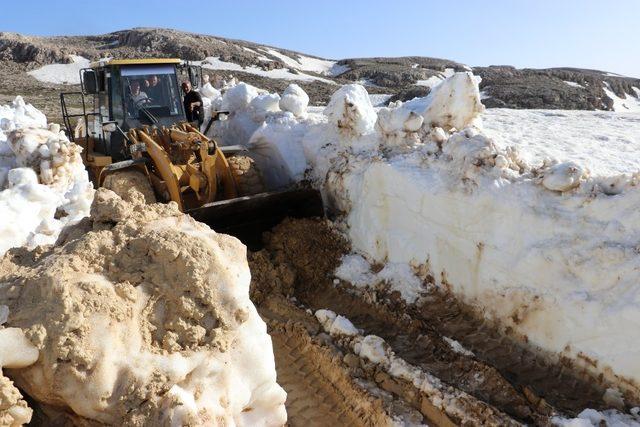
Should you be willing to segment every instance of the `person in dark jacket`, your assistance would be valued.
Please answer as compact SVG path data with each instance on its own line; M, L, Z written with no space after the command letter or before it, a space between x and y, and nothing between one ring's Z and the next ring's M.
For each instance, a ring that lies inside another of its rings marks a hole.
M185 93L183 103L186 115L187 121L192 122L197 122L199 127L201 126L204 120L204 114L202 97L197 91L192 90L190 82L186 81L182 83L182 89Z
M164 105L165 101L162 90L162 85L161 87L160 81L157 75L151 75L145 82L145 91L151 100L151 103L159 105Z

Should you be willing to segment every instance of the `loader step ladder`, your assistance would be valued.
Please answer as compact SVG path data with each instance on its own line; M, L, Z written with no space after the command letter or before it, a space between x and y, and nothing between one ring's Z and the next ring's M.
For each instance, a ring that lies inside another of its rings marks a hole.
M89 138L89 117L94 116L94 117L99 116L99 113L94 111L90 112L87 112L85 97L83 92L79 91L77 92L68 92L60 93L60 101L63 123L65 128L65 132L70 141L75 142L75 137L74 130L75 126L71 122L73 118L83 118L85 126L84 127L85 132L84 138ZM68 100L70 97L78 97L81 99L82 113L73 114L69 113ZM98 137L102 140L102 133Z

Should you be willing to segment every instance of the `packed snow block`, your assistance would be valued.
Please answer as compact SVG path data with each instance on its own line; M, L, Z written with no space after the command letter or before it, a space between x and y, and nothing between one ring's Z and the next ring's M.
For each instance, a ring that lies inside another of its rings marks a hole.
M303 179L307 164L301 141L307 129L305 125L290 117L284 116L283 117L273 118L259 127L253 134L248 144L251 156L256 162L263 176L267 188L274 190L288 187Z
M280 111L279 103L280 101L280 96L277 94L271 94L267 93L256 96L250 103L250 108L253 114L254 121L258 122L263 121L267 118L268 114L278 112Z
M391 108L383 107L378 110L378 116L375 127L377 132L383 137L385 145L390 148L411 145L420 141L420 137L417 133L423 125L424 119L418 112L401 107Z
M222 109L226 111L235 112L247 109L253 99L259 95L258 89L246 83L240 83L235 86L228 89L224 94L222 100Z
M469 126L474 125L476 120L485 109L481 102L478 85L479 77L475 76L470 72L458 72L449 77L432 90L427 97L414 99L399 106L395 112L383 112L383 121L380 122L381 128L389 131L401 129L400 124L404 127L410 112L423 116L423 125L427 130L434 127L439 127L448 132L452 129L461 130ZM414 127L410 121L409 126Z
M305 91L297 84L290 84L284 91L280 100L279 105L281 110L290 112L297 117L303 116L306 112L309 102L309 97Z
M453 128L460 130L468 126L472 125L474 120L484 111L484 107L481 102L478 85L478 81L479 77L475 76L470 72L456 73L437 86L426 98L427 107L423 114L425 124L430 127L440 127L446 130Z
M367 92L363 86L358 84L350 84L343 86L333 94L327 106L324 110L324 114L328 117L329 122L335 126L345 134L353 136L359 136L372 132L377 119L377 116Z
M211 85L208 80L208 75L205 75L205 82L199 90L198 90L202 97L203 103L204 119L201 131L204 131L214 111L220 111L222 104L222 93ZM210 129L210 136L213 136L213 134Z
M2 117L2 129L0 133L0 212L3 220L0 224L0 256L11 247L26 246L32 248L38 245L53 243L64 226L74 223L88 215L93 193L93 188L83 164L80 154L82 148L70 142L57 125L47 125L45 116L30 105L26 105L18 96L11 106L0 106L0 117Z
M214 88L208 81L199 89L199 93L204 97L211 99L211 100L216 99L222 96L221 92L218 89Z
M24 100L21 96L17 96L11 104L0 105L0 141L5 141L7 133L18 128L35 127L44 129L47 125L47 121L45 115L30 104L26 104Z
M541 182L544 187L550 190L562 192L571 190L579 186L581 181L585 178L586 172L581 166L573 162L567 162L553 165L545 171L541 177Z
M285 391L277 384L272 344L264 323L249 299L250 274L246 258L246 247L233 237L216 233L208 227L179 212L175 204L127 203L109 190L101 189L96 192L91 219L67 229L47 256L14 267L7 259L0 280L8 285L0 288L0 303L11 308L10 326L22 328L40 354L35 364L10 372L17 385L40 403L64 408L80 417L110 425L202 425L212 423L241 426L281 426L286 422ZM20 276L9 272L20 267Z
M355 327L350 320L340 315L336 315L336 313L329 310L321 309L314 312L317 319L326 331L333 335L338 335L355 336L360 332Z
M222 146L235 145L247 145L252 135L261 125L262 121L256 121L253 112L247 109L234 112L230 114L228 118L218 123L214 127L214 134L212 135Z
M19 426L31 422L32 411L23 399L21 394L12 381L8 377L4 375L3 369L14 369L26 367L36 362L39 356L38 350L26 337L23 330L19 328L10 327L6 328L0 326L0 426ZM0 320L0 325L4 324L8 317L8 307L4 305L0 305L2 316Z
M221 110L229 112L229 117L225 120L217 124L215 138L223 145L247 145L252 134L260 125L265 119L267 114L267 109L274 108L274 99L263 97L257 100L252 105L252 101L261 95L260 91L256 88L245 83L240 83L226 90L223 96L221 104Z
M7 328L0 328L0 368L23 368L32 364L38 359L38 351L27 339L21 329L9 327Z
M530 180L509 181L476 171L471 174L457 172L462 167L477 169L473 164L455 163L443 157L428 162L407 158L383 162L373 162L357 171L359 179L345 179L347 190L337 190L349 197L348 231L354 250L367 255L373 262L387 262L429 266L438 284L447 287L468 302L482 308L487 317L512 330L530 344L569 358L624 388L637 394L640 381L640 297L637 242L640 237L640 191L635 188L615 197L585 193L561 193L550 191ZM596 366L589 365L590 359L598 362ZM463 182L472 180L466 187Z
M417 132L421 127L424 121L423 117L414 111L404 108L391 108L383 107L378 112L378 117L376 125L384 134L394 134L400 132Z

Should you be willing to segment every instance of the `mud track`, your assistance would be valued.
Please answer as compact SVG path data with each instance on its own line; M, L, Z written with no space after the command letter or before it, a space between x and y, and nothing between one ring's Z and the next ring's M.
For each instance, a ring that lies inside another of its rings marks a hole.
M301 361L305 353L283 334L282 324L300 325L300 319L282 317L276 321L275 311L268 308L275 297L289 299L303 311L314 312L319 309L329 309L348 318L365 335L372 334L383 338L390 346L396 356L438 378L452 389L476 399L470 405L478 412L474 421L462 420L440 408L428 410L412 397L417 391L401 392L407 385L383 387L384 379L377 382L375 373L370 379L362 369L367 364L360 360L351 364L359 368L343 374L370 381L388 393L393 404L381 405L388 416L403 419L388 408L404 406L419 412L420 422L428 422L432 425L449 425L454 424L477 425L521 423L549 425L550 416L558 414L574 415L586 408L602 409L606 385L582 372L566 361L557 361L500 332L497 327L487 324L479 315L447 293L434 288L420 305L406 306L399 296L382 288L375 291L358 289L348 283L335 280L333 274L341 256L349 251L346 242L322 220L285 221L265 237L265 250L249 255L252 271L252 298L272 329L279 380L290 395L288 406L291 425L314 425L312 419L319 419L323 425L362 425L352 420L366 420L361 417L354 417L352 397L331 387L314 388L322 382L313 380L309 371L309 366L319 366L314 357ZM471 353L452 348L451 339L457 340ZM317 331L308 326L298 331L307 331L310 341ZM333 342L328 343L344 354L346 347ZM331 418L328 412L341 415ZM365 398L372 398L369 392L364 394Z

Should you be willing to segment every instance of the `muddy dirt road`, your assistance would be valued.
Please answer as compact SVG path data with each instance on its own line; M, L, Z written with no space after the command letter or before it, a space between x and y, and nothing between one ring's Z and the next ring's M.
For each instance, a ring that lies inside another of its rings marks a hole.
M279 381L289 394L287 405L290 425L382 425L395 423L441 425L549 425L552 415L574 415L586 408L604 408L602 398L607 386L578 370L566 361L550 362L550 358L498 332L496 327L487 324L470 308L426 282L425 287L433 290L420 304L407 306L399 296L379 287L377 291L358 288L334 278L333 273L342 255L348 252L348 245L324 220L287 220L265 236L265 249L249 255L252 276L252 298L269 327L273 340ZM360 332L356 337L333 336L325 331L313 314L320 309L328 309L349 319ZM357 354L358 344L367 334L383 338L393 357L393 366L373 363ZM398 363L409 366L422 379L409 381L393 370Z

